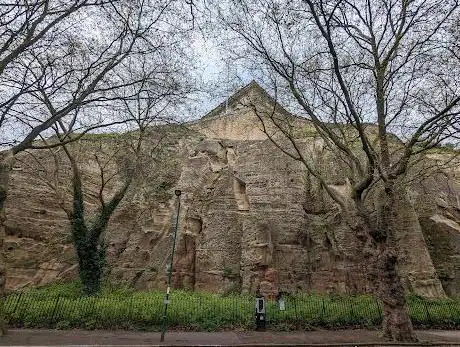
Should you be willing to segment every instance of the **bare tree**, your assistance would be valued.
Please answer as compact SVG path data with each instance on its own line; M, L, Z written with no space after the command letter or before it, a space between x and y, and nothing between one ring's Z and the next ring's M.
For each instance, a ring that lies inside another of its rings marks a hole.
M19 98L34 86L27 79L27 68L22 61L23 57L30 49L41 45L53 30L57 26L65 19L71 16L84 8L103 3L99 1L83 1L75 0L64 5L58 2L44 1L33 1L29 2L15 1L0 4L0 88L1 92L0 103L0 131L2 135L0 142L3 147L7 139L5 127L9 122L9 112ZM3 227L5 216L3 208L6 197L9 173L13 161L11 151L5 151L0 154L0 248L3 247L4 232ZM5 277L4 261L0 258L0 297L4 296ZM23 84L18 88L11 86L11 82L17 85L18 80ZM0 334L4 333L3 325L0 321ZM0 320L3 320L3 310L0 310Z
M104 233L113 214L126 195L131 185L142 171L146 161L151 161L161 146L166 133L154 130L175 121L170 116L184 100L189 89L181 83L183 76L181 68L176 70L170 59L170 68L161 61L161 72L152 73L157 66L150 60L137 65L135 71L130 71L126 74L132 79L134 73L140 81L123 90L123 95L107 109L114 113L119 113L118 119L136 124L129 131L122 134L113 133L88 135L77 134L60 120L53 128L56 136L42 140L41 147L47 148L48 152L41 151L41 155L49 158L47 164L43 164L43 159L37 157L34 150L27 150L28 156L21 160L26 164L33 158L32 162L42 173L42 179L54 192L68 217L73 241L79 264L79 274L85 293L92 295L99 293L106 260L106 252ZM98 188L94 191L94 179L88 172L96 167L99 174ZM71 177L65 177L66 160L70 165ZM87 202L89 197L97 208L88 209ZM75 143L74 138L81 139Z
M164 52L178 52L182 47L183 34L189 29L189 6L181 1L169 0L162 1L140 0L119 1L115 0L78 0L70 1L36 0L27 2L17 1L1 4L0 35L0 144L5 150L0 153L0 248L4 241L4 203L7 196L9 174L17 154L29 149L60 146L74 141L86 133L104 127L126 124L126 119L119 119L119 114L111 111L119 99L129 100L129 87L143 81L144 77L126 73L128 67L137 65L150 59L168 65L172 57ZM47 145L36 139L53 135L53 128L62 131L60 140ZM5 262L0 258L0 275L5 276ZM161 64L149 73L161 76ZM4 277L0 292L4 292Z
M371 265L369 270L375 281L376 291L384 304L383 330L386 337L399 341L411 341L416 339L407 310L404 290L397 271L397 233L401 231L395 221L395 202L404 193L401 184L413 159L443 142L459 140L460 96L458 48L455 38L459 15L459 1L407 0L352 1L305 0L291 1L263 0L259 1L229 1L219 8L219 19L225 28L230 28L245 45L229 47L239 57L244 57L253 66L258 64L260 76L265 76L277 95L294 101L296 112L308 119L326 148L344 167L343 174L351 185L348 193L338 192L328 183L327 174L318 170L298 137L299 129L295 117L282 116L276 109L255 110L263 124L267 136L277 147L292 158L301 162L309 173L318 180L352 225L356 216L365 228L365 237ZM377 196L378 207L374 212L369 201Z
M0 131L2 135L0 139L0 144L3 148L7 144L8 132L6 128L10 122L10 112L18 100L29 91L33 89L34 81L30 81L26 56L32 48L37 49L46 47L47 39L63 21L82 10L92 6L101 5L102 1L84 1L77 0L66 3L55 1L37 1L28 2L14 1L0 4L0 89L1 93L0 102ZM14 160L14 154L12 150L0 152L0 248L3 248L4 230L3 224L5 220L4 203L6 199L9 173ZM5 296L5 277L6 271L2 252L0 260L0 297ZM3 314L3 307L0 307L0 336L5 333Z

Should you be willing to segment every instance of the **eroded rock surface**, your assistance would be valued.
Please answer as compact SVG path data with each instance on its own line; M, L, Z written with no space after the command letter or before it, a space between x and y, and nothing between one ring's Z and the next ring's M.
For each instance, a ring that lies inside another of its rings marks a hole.
M372 286L365 274L366 262L362 251L365 245L357 230L350 229L319 184L300 165L278 150L263 134L257 118L245 104L253 97L269 106L273 103L257 85L250 85L230 100L227 111L219 107L200 121L189 124L190 131L186 137L170 140L171 154L162 164L162 176L154 171L130 188L130 193L112 218L105 236L109 259L108 276L115 281L144 289L165 288L168 259L171 252L176 204L173 189L182 189L179 233L173 280L175 288L211 291L223 293L234 292L253 293L259 290L272 298L279 292L316 291L320 292L359 293L370 291ZM414 187L409 184L405 195L398 201L400 232L400 271L408 291L428 297L460 294L460 176L457 168L450 173L436 178L430 177ZM18 161L12 174L7 205L7 236L3 245L9 265L8 288L13 289L50 282L62 278L75 278L77 272L75 255L72 248L68 222L58 199L26 164ZM329 174L329 182L337 190L347 192L348 183L340 176L340 167L326 156L318 156L318 165ZM322 144L317 138L306 136L301 144L309 151ZM89 189L97 189L97 180L88 168ZM309 124L299 119L300 126L308 128ZM96 203L89 195L88 206Z

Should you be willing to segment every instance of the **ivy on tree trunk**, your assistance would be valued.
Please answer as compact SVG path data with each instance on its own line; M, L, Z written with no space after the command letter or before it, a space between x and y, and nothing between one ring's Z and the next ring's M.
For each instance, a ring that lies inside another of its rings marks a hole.
M84 199L82 185L82 180L79 168L75 160L67 148L63 147L70 161L72 170L73 203L73 207L72 211L66 211L71 224L71 230L74 244L78 258L79 268L79 276L83 286L84 292L89 295L94 295L100 292L103 274L106 263L106 249L102 235L106 228L111 217L124 197L132 181L132 175L129 175L122 187L117 191L109 202L103 205L93 218L93 222L88 222L85 217Z

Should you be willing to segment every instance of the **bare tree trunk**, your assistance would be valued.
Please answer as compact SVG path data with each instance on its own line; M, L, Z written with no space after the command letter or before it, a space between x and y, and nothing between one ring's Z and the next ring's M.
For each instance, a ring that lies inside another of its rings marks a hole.
M417 341L409 314L408 314L406 298L404 289L397 271L397 256L390 246L390 249L385 249L377 256L376 265L377 276L379 283L378 295L383 302L384 308L384 316L382 324L383 332L385 337L393 341L403 341L408 342Z
M6 220L5 207L5 203L7 196L10 172L14 161L14 157L12 151L5 151L0 153L0 336L5 335L7 331L4 308L4 299L6 294L5 290L6 280L6 261L3 250L3 247L5 235L5 224Z
M371 234L376 246L376 251L375 256L371 264L370 274L376 286L377 294L382 301L384 306L384 315L382 325L384 336L390 340L395 341L413 342L417 340L408 311L407 303L405 295L405 291L398 273L398 257L396 236L397 224L398 219L394 207L397 194L394 189L394 182L388 182L385 188L378 198L380 205L377 211L378 218L376 225L371 226Z

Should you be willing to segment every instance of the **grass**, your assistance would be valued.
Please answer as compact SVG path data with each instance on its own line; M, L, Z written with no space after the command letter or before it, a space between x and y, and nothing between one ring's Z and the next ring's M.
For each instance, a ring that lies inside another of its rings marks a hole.
M82 297L80 286L76 283L66 284L52 285L9 295L6 301L6 312L11 326L23 327L53 327L63 329L73 328L100 329L124 329L157 330L163 325L164 293L157 291L143 292L130 289L104 289L99 297ZM307 329L315 327L331 328L354 327L377 327L381 322L381 305L373 296L346 296L310 294L286 298L286 311L279 311L275 301L268 301L266 306L268 328L278 330ZM255 301L253 296L233 295L223 296L215 294L178 291L173 291L170 305L168 307L168 318L169 326L179 329L212 331L226 329L255 329L254 315ZM429 301L416 297L409 297L410 314L416 327L444 327L455 328L460 327L460 300L449 299Z

